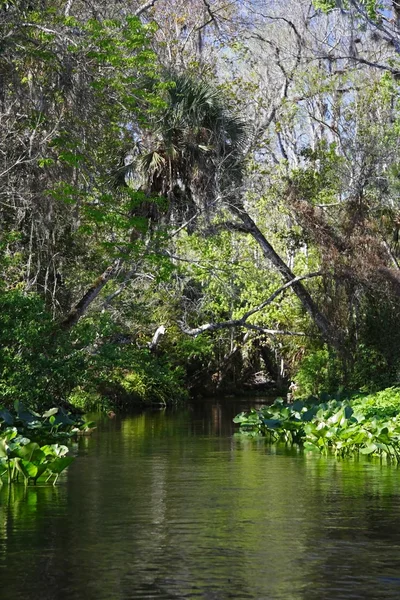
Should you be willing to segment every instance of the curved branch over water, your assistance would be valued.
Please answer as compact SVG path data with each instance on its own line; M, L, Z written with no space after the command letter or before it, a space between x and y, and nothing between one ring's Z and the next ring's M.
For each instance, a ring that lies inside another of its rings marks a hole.
M287 289L292 286L303 280L317 277L323 274L319 271L296 277L279 288L266 300L256 307L248 311L239 319L234 319L217 323L207 323L196 328L187 328L181 321L179 324L182 331L188 335L197 336L207 331L214 331L236 327L243 327L261 332L270 335L282 335L303 336L307 335L302 332L298 332L270 329L247 323L247 321L251 316L260 311L270 304L282 293Z

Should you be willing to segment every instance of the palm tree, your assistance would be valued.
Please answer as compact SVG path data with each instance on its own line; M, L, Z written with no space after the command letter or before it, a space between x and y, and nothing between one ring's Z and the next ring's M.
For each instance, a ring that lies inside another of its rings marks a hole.
M246 125L224 105L218 91L208 83L196 81L184 75L174 77L166 93L165 108L161 116L153 123L151 132L143 135L139 148L139 152L125 168L123 176L131 179L131 185L139 186L144 189L149 197L162 196L168 200L168 207L164 220L180 224L190 219L192 230L197 216L202 213L209 217L215 209L217 190L228 175L231 181L233 177L240 178L243 148L247 137ZM156 218L161 216L152 204L149 216Z

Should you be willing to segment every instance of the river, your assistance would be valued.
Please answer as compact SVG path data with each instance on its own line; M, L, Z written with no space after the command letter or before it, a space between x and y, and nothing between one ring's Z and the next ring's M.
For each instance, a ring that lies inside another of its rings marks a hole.
M192 599L217 600L236 599L281 600L400 599L400 470L372 459L338 461L332 457L321 457L234 436L233 416L244 406L239 400L201 401L178 410L148 412L115 419L100 418L94 435L79 440L78 457L54 488L49 485L1 487L0 493L0 600L122 600L135 599L178 600Z

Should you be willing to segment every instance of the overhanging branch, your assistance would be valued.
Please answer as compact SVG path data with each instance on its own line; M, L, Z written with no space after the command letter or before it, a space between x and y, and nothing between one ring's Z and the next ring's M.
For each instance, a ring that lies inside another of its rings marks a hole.
M283 292L300 281L317 277L322 275L322 272L315 272L296 277L279 288L266 300L259 305L248 311L239 319L234 319L216 323L207 323L195 328L188 328L181 322L177 322L183 333L195 337L203 333L238 327L242 327L264 333L270 335L282 335L303 336L307 335L302 332L295 332L291 331L270 329L260 326L247 323L247 321L251 316L260 311L270 304Z
M121 259L116 259L112 265L111 265L96 279L83 296L76 304L61 324L64 329L69 329L77 323L81 317L85 315L89 307L94 301L111 278L115 276L120 268L121 264Z

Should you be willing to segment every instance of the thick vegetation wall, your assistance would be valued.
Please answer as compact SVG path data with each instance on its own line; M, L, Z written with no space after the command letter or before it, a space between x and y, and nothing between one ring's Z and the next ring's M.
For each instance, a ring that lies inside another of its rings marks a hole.
M287 389L293 379L300 394L316 394L341 388L375 390L397 383L400 369L399 165L397 160L400 126L398 73L400 26L395 4L314 2L234 3L170 0L120 2L42 1L0 3L0 403L11 406L17 397L35 409L71 402L83 408L153 402L163 405L195 395Z

